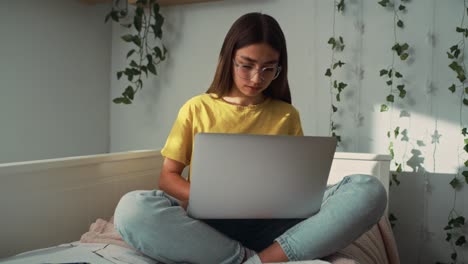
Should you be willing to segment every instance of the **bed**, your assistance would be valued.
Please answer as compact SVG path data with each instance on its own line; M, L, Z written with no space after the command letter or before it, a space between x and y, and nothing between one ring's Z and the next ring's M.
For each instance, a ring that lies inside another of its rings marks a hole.
M57 262L122 263L157 263L132 249L121 240L113 227L112 218L115 206L122 195L132 190L156 188L163 158L158 150L143 150L118 153L83 156L56 159L0 164L0 210L1 214L0 237L0 263L36 263ZM400 263L393 235L385 215L378 224L346 248L321 261L308 261L300 263L376 263L388 264ZM347 175L357 173L370 174L380 179L388 191L390 159L388 155L361 153L344 153L336 152L330 173L329 184L337 182Z

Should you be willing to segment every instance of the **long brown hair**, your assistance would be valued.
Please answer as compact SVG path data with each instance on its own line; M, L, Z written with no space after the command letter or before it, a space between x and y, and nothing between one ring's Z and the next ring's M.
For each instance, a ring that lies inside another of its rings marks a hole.
M287 62L287 53L285 37L277 21L272 17L268 15L259 13L248 13L237 19L231 27L225 38L220 52L217 69L212 84L206 93L214 93L221 97L227 94L232 88L234 83L232 74L233 70L233 56L238 49L254 44L264 43L268 44L280 54L279 59L279 64L282 69L278 77L272 81L267 89L262 94L291 104L291 96L287 76L288 67Z

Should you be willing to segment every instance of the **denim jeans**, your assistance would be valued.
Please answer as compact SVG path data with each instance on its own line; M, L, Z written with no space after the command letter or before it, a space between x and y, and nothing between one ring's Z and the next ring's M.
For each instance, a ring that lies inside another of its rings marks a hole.
M306 219L237 220L208 220L204 221L190 218L177 200L159 190L147 191L133 191L123 196L116 208L114 221L116 229L127 243L147 255L164 263L200 263L205 264L214 263L233 264L242 263L246 254L252 249L258 252L267 247L276 240L291 261L317 259L335 252L347 246L378 222L386 207L387 197L384 187L375 177L364 175L352 175L346 177L339 183L329 187L325 192L321 208L318 213Z

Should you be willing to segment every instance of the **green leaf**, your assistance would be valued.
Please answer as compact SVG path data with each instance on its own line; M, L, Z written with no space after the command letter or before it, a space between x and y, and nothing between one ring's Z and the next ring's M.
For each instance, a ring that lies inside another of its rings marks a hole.
M458 49L458 45L454 45L450 47L450 51L453 52Z
M382 104L380 110L380 112L385 112L389 110L388 106L384 104Z
M123 103L124 98L122 97L117 97L119 98L114 98L113 101L115 104L119 104Z
M401 11L405 10L406 8L407 7L403 5L399 5L399 8L397 8Z
M136 50L135 49L131 49L127 54L126 56L127 60L131 55L133 55Z
M404 77L403 76L401 73L396 71L395 73L395 77L400 78Z
M118 73L117 71L117 79L119 80L121 77L123 73L123 71L119 71Z
M464 150L468 153L468 144L464 146Z
M121 23L120 25L123 27L127 28L131 28L132 24L128 23Z
M337 10L343 12L345 7L345 5L344 0L340 0L340 1L337 6Z
M457 188L461 187L461 183L456 177L450 182L450 186L451 185L453 189L459 189Z
M390 80L385 83L389 86L391 86L393 82L391 81L393 80Z
M111 17L113 21L118 22L119 22L119 18L118 11L114 11L116 10L112 11L110 14L110 18Z
M456 32L461 33L465 32L465 29L460 27L456 27Z
M387 137L390 138L390 131L387 131Z
M396 171L399 173L403 172L402 171L402 169L401 164L399 164Z
M447 52L447 55L449 59L454 59L455 57L451 54Z
M127 97L132 100L134 99L135 91L134 91L132 86L128 86L125 90L123 94L121 94L125 97Z
M383 69L381 70L380 71L380 76L382 76L388 74L388 70L384 69Z
M460 216L454 219L452 219L450 220L454 222L452 222L455 227L460 227L464 225L465 223L465 218L462 216Z
M333 85L334 88L338 88L338 85L337 80L334 80Z
M342 82L341 81L338 85L338 89L340 93L346 86L347 88L347 84Z
M461 236L456 240L455 245L458 246L463 246L466 242L465 236Z
M132 101L129 98L125 97L120 97L113 99L113 102L117 104L131 104Z
M127 34L121 37L125 42L132 42L134 38L134 36L130 34Z
M457 73L457 78L463 83L465 80L466 79L464 69L455 61L453 61L449 66L451 69Z
M404 61L405 60L408 58L409 54L408 53L404 53L400 55L400 59Z
M400 55L402 51L401 47L399 43L396 43L396 45L395 43L393 47L392 45L392 51L393 49L396 53L397 52L398 55Z
M465 136L467 136L468 135L468 131L467 128L463 128L461 131L461 133Z
M153 63L149 63L147 66L148 71L155 75L157 75L157 72L154 64Z
M148 62L149 63L153 64L154 62L153 63L153 58L151 54L147 54L146 57L146 58Z
M135 17L139 17L141 18L144 14L144 10L142 6L138 6L135 11Z
M153 11L155 14L159 13L160 7L160 6L156 1L153 5Z
M453 93L455 93L456 89L456 88L455 84L452 84L448 89Z
M386 98L386 99L388 102L392 102L393 104L394 100L394 96L392 95L388 95Z
M377 3L381 5L381 6L386 7L389 2L389 0L382 0L379 2Z
M135 36L132 40L132 42L136 45L141 48L141 39L137 36Z
M452 253L451 255L451 259L454 260L458 259L457 258L457 253Z
M161 50L157 45L155 48L154 46L155 57L162 59L163 55Z
M133 24L135 28L138 32L140 32L142 28L142 17L140 16L135 16L134 19ZM138 11L138 8L137 9Z
M146 77L148 76L148 71L146 66L144 65L143 64L140 68L141 71L145 73Z
M400 127L396 127L394 131L394 135L396 139L397 138L399 134L399 131Z
M394 151L393 142L390 142L388 148L389 151L392 157L393 160L394 157Z
M402 20L398 20L397 25L398 27L403 28L404 26L404 24Z
M133 59L130 64L130 66L135 67L139 67L139 66Z
M340 101L340 94L339 92L336 96L336 100L339 101Z
M393 70L391 69L390 71L389 69L388 76L390 79L392 76L392 74Z
M463 171L462 174L464 177L468 177L468 171Z
M336 108L333 104L332 106L332 110L333 112L337 112L337 106Z
M467 106L468 106L468 99L464 98L463 100L463 104Z
M468 161L467 159L464 163L465 167L468 167Z
M105 21L103 22L107 23L107 22L111 16L111 12L109 12L105 17Z
M465 87L464 92L465 90L465 94L468 94L468 87Z
M327 68L325 75L326 76L327 76L331 77L332 73L331 74L331 69L329 68Z
M452 236L452 234L451 233L447 233L447 236L445 240L447 241L447 242L451 240Z
M405 43L401 46L401 50L404 51L408 49L409 47L410 46L406 43Z
M404 98L406 95L406 90L404 89L405 85L398 85L397 88L399 91L400 92L399 95L400 98Z
M340 61L336 62L333 66L333 70L334 69L337 67L342 67L345 63L339 60Z

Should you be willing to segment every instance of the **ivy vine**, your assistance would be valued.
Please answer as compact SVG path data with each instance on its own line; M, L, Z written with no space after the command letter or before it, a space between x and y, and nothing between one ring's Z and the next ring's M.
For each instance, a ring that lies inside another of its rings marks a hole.
M131 104L134 99L137 92L143 88L143 79L142 81L143 72L147 78L149 73L157 76L157 71L156 66L166 59L167 49L161 42L163 33L162 26L164 22L164 18L160 12L160 7L156 0L136 0L136 7L133 19L128 18L128 1L112 0L112 6L111 11L105 16L105 23L110 19L124 27L129 29L133 28L136 32L133 34L126 34L120 37L124 42L133 44L133 47L127 52L126 57L129 62L128 66L123 70L117 72L117 80L125 75L129 84L121 95L112 101L117 104ZM127 21L132 19L132 22L128 22L120 23L121 20ZM124 2L123 7L121 2ZM153 36L154 40L150 38Z
M409 56L409 49L410 47L408 43L399 43L397 37L397 28L403 29L405 25L400 15L407 10L406 5L405 4L410 0L401 0L399 5L397 5L393 2L389 0L382 0L377 3L386 8L390 8L393 12L394 21L393 26L394 43L391 48L392 52L392 61L389 67L380 70L379 74L384 80L389 89L389 93L386 97L386 103L381 104L380 111L385 112L391 110L396 99L398 98L402 99L406 97L407 92L405 88L404 80L404 76L401 71L396 67L395 58L396 56L402 61L406 61ZM388 150L394 163L396 168L395 172L392 172L391 176L390 187L394 183L399 186L400 183L398 176L403 171L402 164L404 163L395 162L394 139L395 141L400 132L400 127L397 127L392 130L392 124L390 124L390 130L386 132L389 142ZM392 219L396 220L395 216L391 215ZM394 136L392 139L392 131Z
M463 148L465 156L468 157L468 131L466 120L463 115L463 108L468 106L468 87L466 77L466 66L464 62L465 48L466 37L468 39L468 28L465 22L465 17L468 13L467 0L463 1L464 8L460 25L455 28L455 32L459 33L460 39L457 43L448 48L447 55L450 62L448 66L455 74L458 81L450 85L448 89L452 94L457 95L457 91L460 101L459 122L460 130L463 140ZM449 184L450 184L454 191L454 199L453 204L448 216L448 222L444 229L446 233L446 241L450 244L452 251L450 255L450 264L458 264L458 249L467 243L463 228L465 225L465 217L458 212L455 208L457 193L463 185L463 177L465 184L468 184L468 158L464 158L464 162ZM463 160L459 151L458 153L459 160ZM442 264L444 262L435 262Z
M342 91L346 88L348 84L337 79L332 77L333 73L339 68L343 67L346 63L341 60L335 58L336 52L342 52L345 47L344 40L342 36L336 36L335 31L336 16L336 12L340 12L343 13L345 9L345 4L344 0L334 0L333 17L333 32L327 43L331 46L331 52L332 50L330 67L326 69L325 76L329 77L329 88L331 95L331 101L330 124L330 132L332 136L336 138L338 142L341 142L341 135L338 134L337 131L339 127L337 123L332 120L334 120L334 116L338 111L338 105L341 100L341 95Z
M396 66L395 58L397 57L402 61L406 61L409 56L409 49L410 47L408 43L402 43L398 42L397 33L397 29L403 29L405 25L401 17L402 13L408 11L405 4L410 0L401 0L399 6L389 0L382 0L377 3L385 8L391 9L393 13L393 31L394 43L391 48L392 54L392 62L388 67L380 70L379 74L384 80L389 90L389 92L385 99L386 103L381 104L380 112L384 112L391 111L396 98L402 99L406 97L407 92L405 88L404 80L404 76L401 71ZM399 176L403 170L403 162L396 162L394 144L400 134L400 127L398 126L392 129L392 121L390 121L390 128L387 132L387 137L389 140L388 150L396 169L391 172L390 185L391 187L393 184L400 185ZM393 213L389 213L389 218L392 228L394 227L398 218ZM404 133L407 138L407 131L405 128Z

